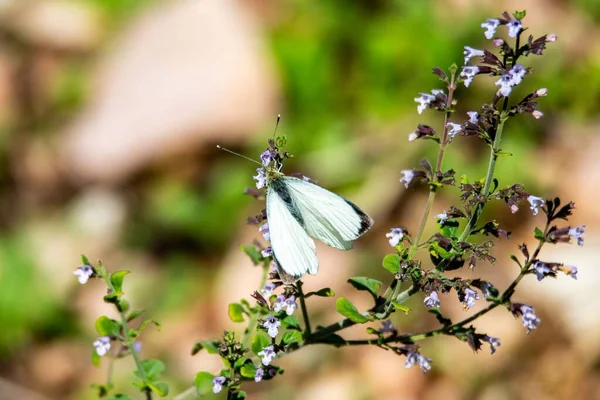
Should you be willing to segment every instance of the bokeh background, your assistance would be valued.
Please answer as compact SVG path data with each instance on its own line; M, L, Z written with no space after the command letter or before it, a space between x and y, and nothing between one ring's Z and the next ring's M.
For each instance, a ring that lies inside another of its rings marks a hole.
M285 134L294 157L286 166L287 173L301 172L355 201L377 221L374 229L357 242L355 251L345 253L319 246L321 273L305 280L309 289L327 286L365 306L369 296L354 292L344 281L349 276L366 274L389 282L380 260L390 249L384 235L391 227L403 225L415 232L427 189L402 187L399 170L414 167L421 158L436 156L433 142L407 143L407 136L420 121L440 128L440 115L428 112L419 117L413 98L440 85L430 68L462 63L462 46L489 47L479 23L506 10L527 9L525 23L535 37L554 32L560 38L540 57L523 60L533 71L516 90L517 96L547 86L550 95L541 101L544 119L522 116L508 123L503 149L516 156L499 160L498 174L501 184L524 183L531 193L576 201L578 209L571 223L588 225L585 248L563 245L546 249L543 257L579 266L579 281L564 277L539 283L532 277L523 283L515 298L533 305L544 322L527 337L520 322L500 309L477 322L479 329L502 339L502 347L492 357L486 349L475 355L467 345L449 337L423 342L423 353L435 361L429 374L404 367L404 359L377 348L307 348L280 361L287 372L273 382L247 385L250 399L600 399L600 316L598 296L597 239L600 136L600 3L596 0L529 0L525 1L427 0L169 0L1 0L0 15L0 399L93 399L90 383L105 381L106 363L96 369L90 362L96 317L113 310L102 302L103 288L99 281L80 286L73 275L82 252L114 269L130 269L124 289L134 308L144 308L164 325L160 333L150 327L142 338L142 356L164 359L172 396L186 389L198 370L219 371L220 359L205 354L189 356L194 341L219 336L224 329L235 327L227 318L227 303L245 298L256 288L260 275L238 248L260 237L245 221L263 206L242 192L253 183L254 165L215 149L217 143L254 158L264 149L278 113L283 114L279 134ZM483 176L489 152L474 139L458 137L452 144L445 165L476 179ZM533 218L525 207L515 216L500 202L487 211L514 232L511 240L497 245L496 256L514 252L518 243L532 240L532 229L543 220ZM458 92L457 123L491 96L494 81L484 77ZM415 296L410 314L393 316L401 331L417 332L437 327L434 318L422 309L422 296ZM483 276L503 288L518 271L503 255L495 266L481 264L470 276ZM309 306L317 324L337 321L333 299L310 300ZM129 382L133 366L129 359L116 363L117 386L135 396ZM455 203L458 190L448 189L438 195L434 214ZM456 299L445 295L442 309L456 319L467 316Z

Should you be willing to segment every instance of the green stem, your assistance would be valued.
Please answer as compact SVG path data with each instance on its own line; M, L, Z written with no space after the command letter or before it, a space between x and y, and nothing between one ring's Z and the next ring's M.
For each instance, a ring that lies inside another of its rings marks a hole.
M445 114L444 122L443 133L440 143L440 148L438 154L434 175L431 179L436 179L437 172L441 172L446 148L449 142L448 131L448 124L452 111L452 105L454 92L456 88L455 81L455 74L452 72L450 84L448 86L448 93L446 105L447 110ZM425 230L434 201L437 188L437 186L431 183L429 194L421 222L417 233L409 251L409 259L413 256L417 250Z
M306 305L305 301L305 297L302 288L302 281L298 280L296 284L296 288L298 292L302 314L305 326L305 330L304 335L305 338L310 338L312 332L310 322Z
M247 329L245 331L241 341L243 348L248 348L252 337L252 333L253 333L257 323L258 317L257 313L252 313L250 319ZM268 275L269 265L264 265L262 274L260 282L259 290L263 288L266 282Z

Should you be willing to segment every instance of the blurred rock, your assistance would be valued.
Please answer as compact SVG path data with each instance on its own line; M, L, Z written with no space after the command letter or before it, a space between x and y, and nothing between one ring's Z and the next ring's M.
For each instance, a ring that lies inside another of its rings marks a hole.
M85 2L65 1L17 1L8 2L4 0L0 5L0 18L5 25L31 44L54 49L72 51L89 51L97 46L101 38L101 30L99 16L94 8Z
M172 157L188 152L207 142L229 143L247 137L276 115L273 107L276 88L262 45L260 31L255 21L233 0L209 1L181 0L158 5L132 24L113 51L101 65L97 88L91 97L91 104L82 116L74 123L63 145L63 161L72 174L82 180L118 181L158 158Z

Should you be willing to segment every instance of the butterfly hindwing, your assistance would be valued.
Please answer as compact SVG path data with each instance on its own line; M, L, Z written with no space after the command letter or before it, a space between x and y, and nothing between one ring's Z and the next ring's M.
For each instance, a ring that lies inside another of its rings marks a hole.
M313 241L308 235L303 226L303 220L290 195L285 184L276 178L268 187L266 203L271 245L274 256L280 268L285 272L287 280L293 282L307 273L316 274L318 267L315 245Z

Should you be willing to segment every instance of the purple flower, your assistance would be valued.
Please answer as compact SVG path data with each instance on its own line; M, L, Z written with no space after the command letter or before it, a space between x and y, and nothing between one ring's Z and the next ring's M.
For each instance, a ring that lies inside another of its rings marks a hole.
M465 85L465 87L469 87L475 76L476 75L478 74L480 70L478 66L464 66L458 77L462 78Z
M502 96L507 97L509 96L512 90L513 84L512 76L510 73L506 73L501 76L499 80L495 82L495 85L500 86L499 92Z
M415 102L419 103L418 107L417 108L418 114L420 114L435 100L435 96L431 94L424 93L420 93L420 96L414 99Z
M493 42L492 42L495 47L499 47L503 45L504 44L504 40L499 38L498 39L494 39Z
M267 180L266 176L265 171L263 168L259 168L255 171L257 171L257 175L253 176L253 178L256 182L256 189L260 189L264 188L267 184Z
M267 247L261 251L261 255L265 258L272 256L272 248L269 246Z
M87 265L80 265L73 273L77 278L80 284L83 284L87 283L88 279L93 276L94 272L93 268L91 266Z
M482 22L481 27L487 29L484 33L485 37L488 39L492 39L492 38L495 34L497 28L500 24L500 21L497 19L488 19L483 24Z
M225 383L227 379L227 378L222 376L218 376L213 379L213 393L216 393L214 394L221 392Z
M273 316L269 316L263 324L262 326L267 329L267 332L270 337L274 338L277 336L279 327L281 326L281 322L275 317Z
M585 234L584 230L586 226L587 225L579 225L579 226L572 228L570 228L568 233L572 238L576 239L579 246L583 246L584 244L584 238Z
M406 354L407 359L405 363L405 368L410 368L413 366L418 364L421 369L424 373L431 369L431 364L432 360L423 356L416 352L410 351Z
M527 72L527 69L523 66L519 64L517 64L513 66L509 72L512 78L513 87L521 83L524 77Z
M483 337L483 341L489 342L491 354L495 354L493 353L497 350L495 349L501 345L500 339L486 335Z
M293 295L287 298L283 294L278 296L274 304L274 311L279 312L285 309L287 315L292 315L297 308L296 299Z
M464 64L467 65L471 58L475 57L479 57L484 55L484 51L472 48L473 47L466 46L465 45L463 55L464 53Z
M469 122L473 124L477 124L479 120L479 114L475 111L471 111L467 112L467 114L469 117Z
M442 213L436 215L435 218L439 220L440 225L443 225L448 219L448 214L446 210L443 210Z
M473 307L475 305L475 301L480 299L477 293L477 292L469 288L465 288L463 292L464 297L462 301L464 304L465 309L469 309Z
M563 266L561 269L565 274L571 277L576 280L577 280L577 275L578 271L577 267L573 266Z
M447 126L449 128L448 133L450 142L451 141L457 133L461 132L462 128L460 124L453 123L448 121Z
M515 37L519 34L522 29L522 24L520 20L515 19L510 21L509 20L506 25L508 29L508 33L509 37Z
M432 291L429 295L425 297L424 302L425 306L428 308L439 308L440 306L440 301L438 295L436 291Z
M557 40L557 35L555 34L548 34L546 37L546 41L549 42L553 42Z
M395 247L402 241L404 234L404 230L401 228L392 228L389 232L385 234L388 239L390 246Z
M110 350L111 346L111 340L109 336L103 336L94 341L93 345L95 348L96 353L100 356L103 356Z
M535 110L531 112L532 116L536 119L539 119L543 117L544 114L540 111L539 110Z
M260 289L260 293L266 298L270 297L277 286L273 283L271 282L264 284L263 288Z
M538 97L546 96L548 92L548 89L546 88L542 88L537 90L536 90L535 94L537 98Z
M256 354L260 357L261 357L261 361L263 365L268 366L271 362L276 356L276 353L273 345L270 345L270 346L263 348L264 349Z
M404 182L405 187L408 188L412 181L415 175L413 170L401 170L401 172L404 176L400 179L400 182Z
M390 320L385 320L381 322L382 326L382 328L378 331L381 333L391 332L395 332L396 330L396 329L393 324Z
M264 370L261 368L257 368L259 369L256 369L254 380L258 383L259 382L262 380L264 374Z
M536 261L533 265L533 269L536 274L538 281L540 281L545 277L552 273L552 269L550 268L548 264L541 261Z
M271 151L269 150L267 150L262 153L261 152L260 158L263 166L267 166L271 161L272 160Z
M543 207L545 203L543 198L531 195L530 194L527 198L527 202L528 201L530 205L530 209L531 209L534 216L538 214L539 210L538 209L539 207Z
M270 241L270 236L268 223L265 223L259 227L259 232L261 232L265 240Z
M520 306L520 310L522 317L522 322L523 326L527 328L527 334L529 334L531 330L536 329L541 321L536 315L533 307L524 304Z

